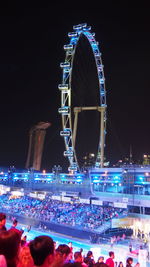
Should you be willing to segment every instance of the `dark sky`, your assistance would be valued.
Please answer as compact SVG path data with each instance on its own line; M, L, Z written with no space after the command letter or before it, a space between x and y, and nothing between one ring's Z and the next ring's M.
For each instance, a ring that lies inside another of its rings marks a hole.
M92 27L92 31L96 33L95 39L99 42L104 66L107 94L107 103L108 107L107 118L106 156L109 161L114 162L118 159L129 155L130 144L132 145L133 155L134 159L140 159L144 153L150 153L150 104L149 106L150 98L150 37L149 8L141 3L137 6L132 7L126 4L115 5L113 0L107 2L99 7L90 5L83 8L78 6L70 7L60 4L59 7L50 4L44 7L36 6L33 8L22 7L18 5L1 8L0 13L0 86L1 91L0 112L1 123L0 140L0 166L5 166L14 165L18 168L24 168L28 149L28 134L31 127L40 121L49 121L53 125L47 130L42 163L42 167L48 170L55 164L66 166L67 163L63 157L64 145L63 139L58 135L61 128L61 118L57 111L60 106L60 93L58 89L58 84L61 83L61 70L59 65L66 57L62 46L70 41L66 34L72 30L73 25L85 22Z

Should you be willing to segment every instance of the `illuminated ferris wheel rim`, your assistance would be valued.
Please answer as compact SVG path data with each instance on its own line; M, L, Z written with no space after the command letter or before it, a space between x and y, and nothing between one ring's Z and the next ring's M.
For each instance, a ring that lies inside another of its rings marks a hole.
M86 37L92 49L93 54L95 61L99 86L99 99L100 105L97 110L103 112L103 138L100 137L100 139L104 139L99 141L98 154L96 160L97 167L99 163L99 156L101 151L102 145L102 142L104 147L104 142L106 131L106 97L105 82L104 73L100 50L99 49L98 44L95 39L95 34L90 32L92 28L85 23L73 26L73 32L68 32L68 36L70 40L69 44L63 46L66 53L65 62L59 64L63 72L62 79L62 83L58 87L61 92L61 106L58 110L62 117L62 125L63 131L60 132L60 135L64 137L66 151L64 151L64 156L67 157L70 163L69 171L75 171L79 168L75 148L75 135L73 132L72 118L73 112L71 109L71 98L72 72L77 45L82 35ZM77 107L77 112L79 112L79 107ZM102 121L102 116L101 119Z

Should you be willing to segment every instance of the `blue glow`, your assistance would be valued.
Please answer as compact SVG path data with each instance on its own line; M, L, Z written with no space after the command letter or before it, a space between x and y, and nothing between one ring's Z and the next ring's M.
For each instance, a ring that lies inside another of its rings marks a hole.
M68 181L67 180L66 178L64 178L60 180L64 181Z
M65 178L67 176L65 175L61 175L62 178Z
M92 177L95 179L96 179L99 177L97 176Z
M116 175L115 177L114 175L114 179L120 179L120 177Z
M92 47L97 49L97 44L95 43L90 44L92 45Z
M93 183L97 183L101 182L97 179L98 180L93 180Z
M76 182L82 182L82 179L76 179Z
M47 181L52 181L52 178L47 178Z
M76 43L78 39L77 37L72 37L71 39L71 43L73 44L77 44Z

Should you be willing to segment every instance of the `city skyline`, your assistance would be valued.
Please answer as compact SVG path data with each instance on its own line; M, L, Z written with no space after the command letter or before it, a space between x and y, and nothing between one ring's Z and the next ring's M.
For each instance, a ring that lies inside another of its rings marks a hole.
M91 26L96 38L99 43L102 54L102 58L106 82L107 100L108 107L107 114L106 160L112 162L123 157L129 156L130 152L130 146L132 146L133 158L137 159L150 152L149 131L150 133L149 118L150 109L149 104L149 93L150 77L149 72L150 52L149 48L150 44L148 16L147 8L143 6L137 6L133 8L119 6L112 4L108 7L104 3L100 12L95 8L75 9L65 10L65 8L59 9L52 7L43 8L37 7L28 9L19 7L15 8L6 8L1 10L0 21L2 30L1 41L0 83L2 95L0 109L1 114L0 153L0 165L5 166L14 165L21 168L25 167L29 142L29 130L40 121L47 121L52 123L51 127L47 130L42 164L43 168L48 168L58 164L66 166L68 162L63 158L64 142L58 133L61 129L61 118L57 111L60 106L60 93L58 89L58 84L61 83L62 74L59 65L65 58L65 54L63 49L63 45L68 43L67 33L72 31L74 25L84 22ZM50 15L53 12L57 14L55 21Z

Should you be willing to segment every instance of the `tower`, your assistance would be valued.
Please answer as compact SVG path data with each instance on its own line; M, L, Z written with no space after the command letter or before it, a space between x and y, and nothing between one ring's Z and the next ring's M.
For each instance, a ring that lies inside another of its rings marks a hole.
M51 126L51 123L47 122L39 122L39 123L31 128L29 132L29 141L28 154L26 164L26 168L32 168L35 170L40 170L41 166L42 155L43 151L44 142L46 131L47 128Z

